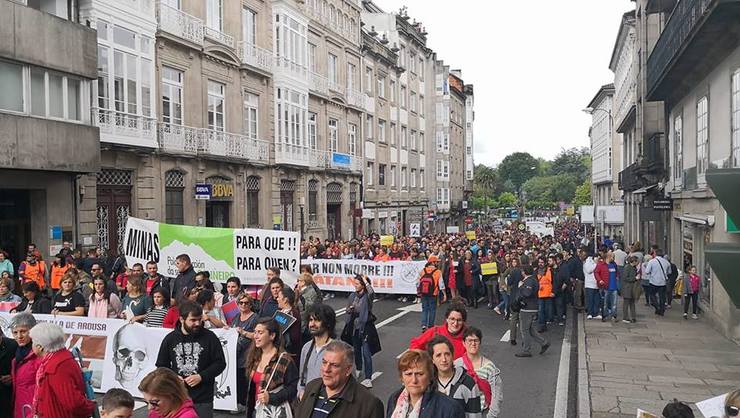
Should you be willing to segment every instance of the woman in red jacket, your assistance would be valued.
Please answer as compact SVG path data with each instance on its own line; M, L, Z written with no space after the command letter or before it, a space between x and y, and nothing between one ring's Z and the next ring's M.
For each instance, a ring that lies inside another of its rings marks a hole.
M14 338L18 345L15 357L11 363L11 378L13 387L14 417L23 417L23 410L25 405L27 411L31 407L36 384L36 374L41 359L37 357L32 348L34 344L30 336L30 331L36 324L36 320L30 312L21 312L14 316L10 326Z
M466 351L463 341L463 334L466 327L467 312L463 304L458 302L452 302L448 308L445 315L445 324L432 327L428 329L420 335L411 339L409 349L425 350L428 342L437 335L442 335L448 338L452 342L454 350L453 357L456 359L464 355Z
M33 341L33 350L41 360L36 375L36 387L33 398L32 407L33 416L39 418L86 418L91 416L95 407L94 403L86 398L84 384L80 367L72 355L65 347L65 335L62 329L58 325L50 323L40 323L31 329L30 334Z

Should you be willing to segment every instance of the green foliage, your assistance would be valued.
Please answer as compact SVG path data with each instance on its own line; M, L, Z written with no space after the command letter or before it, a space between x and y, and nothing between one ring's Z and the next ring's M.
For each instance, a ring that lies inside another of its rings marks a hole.
M516 204L517 200L516 196L513 193L509 192L502 192L498 197L498 207L501 208L512 207Z
M535 201L544 204L550 202L554 203L562 201L567 203L571 202L574 196L577 185L574 176L567 174L560 174L549 176L539 176L529 179L523 186L523 191L527 201Z
M591 189L591 183L590 178L587 178L581 185L577 187L575 193L575 197L573 201L574 206L578 207L579 206L592 204Z
M505 157L498 167L498 172L501 179L505 182L510 181L516 191L520 190L525 182L539 173L539 161L528 153L516 152Z
M590 170L590 163L591 161L588 148L571 148L569 149L562 149L556 156L552 163L548 174L552 175L569 174L575 178L576 184L580 184L589 176Z

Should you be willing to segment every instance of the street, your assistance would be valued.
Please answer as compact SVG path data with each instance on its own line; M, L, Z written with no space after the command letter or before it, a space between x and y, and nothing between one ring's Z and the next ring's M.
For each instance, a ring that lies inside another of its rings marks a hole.
M493 361L502 373L504 389L503 405L500 417L552 417L554 413L562 344L565 327L551 326L545 334L552 344L549 350L542 356L538 355L539 346L533 346L533 357L521 359L514 356L519 346L511 346L508 341L500 341L508 329L508 322L481 304L481 308L468 310L468 324L480 328L484 335L482 350L484 355ZM409 339L420 332L420 306L399 302L394 298L381 296L374 304L373 311L377 318L376 324L382 345L382 351L373 357L374 374L372 391L386 404L389 395L400 387L396 366L396 358L408 347ZM564 394L569 403L567 411L575 411L575 379L573 374L568 380L572 395ZM342 314L346 299L338 297L324 301ZM441 323L447 304L438 307L436 323ZM146 408L141 407L134 416L138 418L146 417ZM346 318L342 316L338 320L338 334ZM225 412L218 412L215 417L233 416ZM571 366L575 366L575 360L570 360Z

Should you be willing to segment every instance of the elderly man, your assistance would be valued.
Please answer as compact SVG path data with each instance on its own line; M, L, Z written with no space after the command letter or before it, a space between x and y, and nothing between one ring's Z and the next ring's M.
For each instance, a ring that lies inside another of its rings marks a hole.
M655 309L655 315L663 316L665 311L666 294L665 289L671 269L670 262L664 258L664 253L661 249L656 249L654 258L650 260L645 268L644 273L649 278L650 290L650 295L649 299L651 304Z
M353 347L341 341L333 340L326 345L321 366L321 378L310 381L306 387L304 395L296 410L295 418L332 418L336 417L367 418L380 418L384 417L383 403L366 388L358 383L352 374L354 359L354 352Z

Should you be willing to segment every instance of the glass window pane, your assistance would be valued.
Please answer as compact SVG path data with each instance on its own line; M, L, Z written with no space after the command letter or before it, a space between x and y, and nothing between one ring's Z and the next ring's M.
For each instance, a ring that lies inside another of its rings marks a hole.
M114 83L115 105L115 110L120 111L124 111L124 90L123 67L123 53L116 50L114 53L114 76L115 74Z
M113 31L114 39L115 43L132 49L136 49L136 37L135 33L126 29L116 26L115 26Z
M80 120L81 111L80 108L80 81L76 79L72 79L68 78L67 83L68 109L68 119L75 120Z
M63 76L53 74L49 73L49 117L57 117L61 118L64 117L63 108Z
M0 93L0 109L23 112L23 77L22 73L23 69L21 65L0 61Z
M126 66L127 70L126 74L127 82L127 94L128 108L127 112L133 114L137 113L137 67L136 63L137 57L130 54L126 54Z
M31 114L39 116L46 116L46 111L45 107L46 103L45 80L45 71L37 68L32 68L31 73Z

